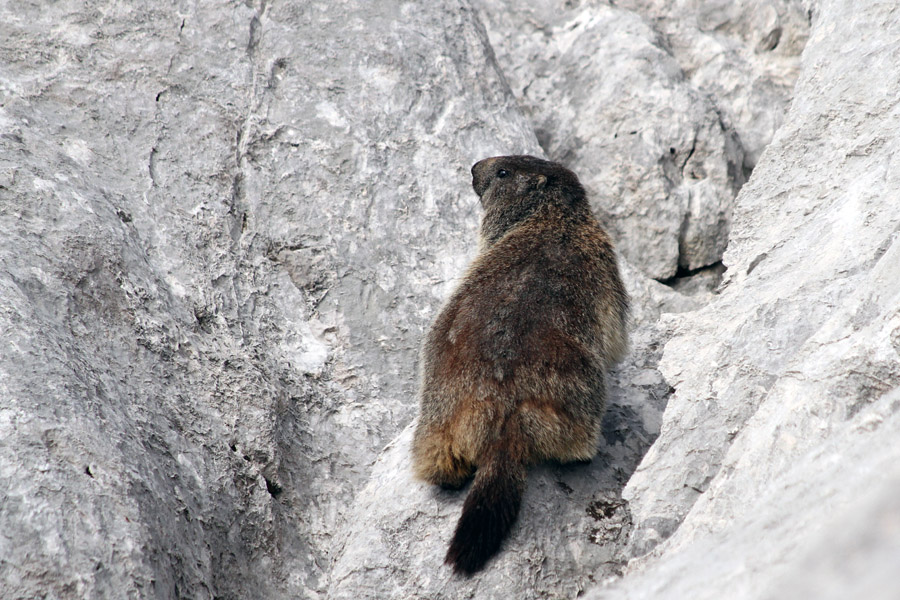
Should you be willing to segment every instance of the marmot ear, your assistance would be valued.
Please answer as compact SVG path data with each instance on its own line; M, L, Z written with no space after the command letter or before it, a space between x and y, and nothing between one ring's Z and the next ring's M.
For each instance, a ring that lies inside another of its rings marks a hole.
M538 175L535 180L534 190L540 190L544 187L547 182L547 177L544 175Z

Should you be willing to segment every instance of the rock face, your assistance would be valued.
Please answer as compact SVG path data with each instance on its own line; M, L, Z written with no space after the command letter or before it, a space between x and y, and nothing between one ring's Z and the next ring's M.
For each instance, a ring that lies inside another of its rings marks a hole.
M585 185L593 192L597 209L617 235L624 256L656 280L672 278L679 269L694 270L720 262L728 240L734 197L763 147L769 142L788 101L807 24L793 5L781 2L743 3L675 2L597 2L535 3L532 7L503 0L483 0L481 14L486 24L499 61L548 155L584 173Z
M65 1L0 6L0 399L0 578L3 598L537 598L585 596L596 598L892 598L900 519L900 206L897 158L900 17L893 3L655 1L536 3L526 10L503 0L437 3L373 2L84 3ZM464 497L410 480L407 449L416 407L415 361L422 333L472 255L479 212L468 169L478 158L505 153L532 153L562 160L588 183L598 212L619 239L626 282L634 300L632 352L612 377L603 444L591 465L546 465L531 471L519 522L498 558L471 580L453 577L440 563Z
M200 3L181 7L64 3L3 8L0 120L0 215L6 235L0 249L3 349L0 357L0 491L0 572L6 597L316 597L327 587L333 541L379 450L415 416L415 357L421 331L471 251L479 213L467 179L470 165L485 154L541 152L529 125L518 111L472 10L463 3L422 10L406 5Z
M639 555L673 532L672 537L634 570L646 569L645 576L627 579L612 597L721 597L715 584L735 586L734 598L755 598L753 581L775 579L766 597L820 597L816 589L831 588L824 597L869 597L878 586L871 581L856 581L849 570L866 563L875 575L897 560L885 551L897 541L897 505L889 501L900 489L900 446L894 441L900 433L900 201L895 148L884 135L900 125L896 91L900 82L896 51L874 40L849 45L870 30L900 32L900 16L894 8L876 2L851 14L839 2L820 3L790 113L737 200L734 231L724 260L729 268L717 299L696 313L664 319L675 335L667 344L659 367L676 392L668 405L660 435L624 491L634 518L633 549ZM835 563L842 552L852 552L854 561L840 564L827 583L815 578L821 561ZM821 538L843 530L832 553L824 553ZM718 561L702 560L703 553L715 551ZM893 597L885 587L875 597Z
M681 66L687 80L702 93L709 96L737 132L742 146L745 170L752 170L782 122L799 70L798 58L807 41L811 10L802 0L733 0L728 2L703 0L617 0L614 4L621 8L637 12L653 25L668 50Z

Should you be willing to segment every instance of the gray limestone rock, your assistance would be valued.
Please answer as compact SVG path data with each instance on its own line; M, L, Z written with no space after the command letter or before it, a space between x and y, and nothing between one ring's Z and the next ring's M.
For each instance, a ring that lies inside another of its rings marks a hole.
M733 198L743 181L741 145L732 127L718 112L714 102L692 86L656 32L636 13L593 3L573 9L554 11L550 1L521 9L517 3L485 1L481 12L511 86L532 121L545 153L581 173L602 219L615 234L622 254L655 279L674 277L679 267L693 270L718 262L727 243Z
M415 415L415 358L420 332L470 252L479 209L469 186L468 166L488 154L539 151L532 130L515 105L472 10L464 2L426 8L400 3L200 3L179 5L59 2L3 5L0 31L0 221L6 234L0 246L0 325L4 350L0 355L0 573L4 597L318 597L328 586L332 541L379 452Z
M900 204L896 149L885 133L900 127L897 102L900 74L894 46L864 37L871 31L900 32L900 19L895 9L877 1L850 8L838 2L821 2L803 61L803 72L788 119L738 198L732 239L724 259L728 269L719 295L701 311L664 318L675 337L666 345L660 368L676 392L667 406L660 435L624 491L634 518L632 551L640 555L671 535L648 556L632 564L629 574L609 597L719 597L727 584L733 598L755 598L761 581L780 581L786 588L771 587L766 598L803 597L786 592L834 586L834 597L896 598L890 588L848 577L849 563L825 581L815 581L817 570L805 571L815 555L828 562L853 548L855 564L871 563L872 573L882 573L893 560L887 552L897 538L870 541L872 527L863 515L871 509L873 519L896 519L896 506L882 501L897 490L900 365ZM844 531L832 554L817 545L827 529ZM858 530L846 531L845 518L857 524ZM716 561L702 558L715 549Z
M737 131L743 150L745 172L752 170L782 122L792 97L793 88L799 72L799 58L808 38L810 12L800 0L616 0L616 6L637 12L658 31L666 47L681 67L690 83L702 93L708 95Z
M535 598L576 596L622 598L890 598L897 541L900 315L897 174L898 13L891 3L642 1L541 3L517 12L498 0L413 3L398 1L128 3L63 1L0 4L0 405L0 579L3 598ZM594 192L595 205L621 242L623 274L634 301L631 353L612 374L603 444L590 465L545 465L531 471L519 524L487 571L471 579L455 578L440 564L464 497L411 481L406 453L416 408L415 362L421 334L473 255L480 208L470 186L469 166L486 155L545 152L571 165ZM645 276L664 277L706 265L713 266L664 285ZM793 107L783 115L797 72L800 78ZM751 167L754 173L734 204L734 193ZM799 68L810 13L814 24Z
M734 196L781 122L790 99L808 29L808 14L796 1L738 2L682 2L643 0L512 3L504 0L480 0L481 15L514 92L533 123L546 154L584 172L587 185L595 194L596 207L615 231L623 254L653 278L670 279L678 269L692 271L719 262L728 240Z

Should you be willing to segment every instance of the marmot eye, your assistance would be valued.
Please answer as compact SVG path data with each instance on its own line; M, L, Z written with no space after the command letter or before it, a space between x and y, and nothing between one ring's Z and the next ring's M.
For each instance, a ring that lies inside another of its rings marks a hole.
M508 171L504 169L500 169L497 173L497 177L500 178L504 178L508 176L509 175Z

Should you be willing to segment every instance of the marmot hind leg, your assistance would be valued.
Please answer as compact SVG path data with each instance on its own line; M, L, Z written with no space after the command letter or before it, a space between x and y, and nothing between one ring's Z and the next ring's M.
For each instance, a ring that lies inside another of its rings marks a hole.
M417 431L413 443L412 451L414 472L417 477L427 482L449 489L459 489L472 477L475 465L453 451L453 445L446 435L439 433L428 434Z

